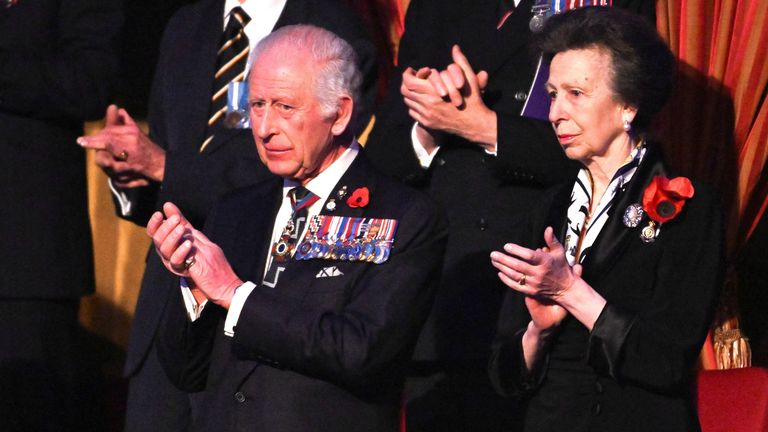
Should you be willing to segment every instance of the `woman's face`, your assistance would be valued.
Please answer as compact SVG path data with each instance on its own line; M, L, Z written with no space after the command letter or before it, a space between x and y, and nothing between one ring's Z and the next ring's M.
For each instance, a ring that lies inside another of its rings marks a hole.
M636 110L617 100L612 88L612 62L608 50L596 48L569 50L555 55L551 62L549 79L546 86L551 99L549 118L554 128L560 143L568 158L580 161L589 167L592 162L599 162L603 159L624 161L631 145L623 126L625 120L631 122Z

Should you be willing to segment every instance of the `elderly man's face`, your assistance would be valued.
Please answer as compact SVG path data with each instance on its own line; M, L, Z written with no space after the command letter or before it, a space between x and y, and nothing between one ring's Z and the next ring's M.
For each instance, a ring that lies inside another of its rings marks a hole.
M344 148L334 144L333 138L343 133L349 120L342 110L329 116L322 114L314 89L313 75L316 69L310 54L287 47L278 46L264 52L252 67L249 85L250 116L253 133L260 158L270 171L285 178L291 178L305 184L326 168L343 152ZM351 100L340 97L341 106L351 105Z

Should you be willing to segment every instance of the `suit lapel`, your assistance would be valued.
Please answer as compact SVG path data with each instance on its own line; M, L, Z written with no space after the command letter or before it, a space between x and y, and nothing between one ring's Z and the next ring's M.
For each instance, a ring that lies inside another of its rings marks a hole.
M610 210L609 218L594 243L590 253L585 259L583 263L585 270L593 274L604 273L610 269L625 248L633 241L640 241L639 234L645 224L641 223L637 228L630 228L624 225L623 216L626 209L629 205L642 202L642 194L645 188L655 175L664 175L665 169L660 156L652 145L648 144L647 151L643 161L630 182L626 190L620 192Z
M196 22L190 25L196 29L192 34L192 40L188 41L189 46L195 47L188 56L181 57L179 71L184 71L180 76L165 78L171 80L180 80L184 85L172 87L176 89L183 88L183 94L170 96L176 103L166 109L182 111L187 120L183 122L183 127L176 131L178 137L169 141L173 143L182 143L197 151L203 141L210 107L210 100L217 52L222 32L222 21L224 1L220 0L210 0L201 6Z
M236 258L235 270L244 277L249 278L255 283L260 284L264 273L267 254L270 253L272 228L282 200L282 179L276 176L273 180L263 184L261 191L251 200L245 204L242 210L237 216L234 233L236 234L232 249L232 256Z

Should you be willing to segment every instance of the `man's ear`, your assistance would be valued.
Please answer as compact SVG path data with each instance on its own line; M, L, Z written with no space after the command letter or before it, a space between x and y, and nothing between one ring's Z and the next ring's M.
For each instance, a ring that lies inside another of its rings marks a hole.
M354 103L350 96L345 95L340 97L337 111L331 129L332 134L335 136L339 136L345 133L351 121L354 107Z

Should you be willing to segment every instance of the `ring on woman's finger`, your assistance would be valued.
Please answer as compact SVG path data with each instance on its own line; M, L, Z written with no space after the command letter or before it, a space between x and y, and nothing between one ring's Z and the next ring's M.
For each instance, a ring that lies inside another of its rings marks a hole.
M184 268L188 270L189 269L196 263L196 260L194 255L192 255L185 259L184 264Z
M119 154L115 155L115 159L116 159L120 161L127 161L129 154L126 150L122 150Z
M523 273L518 282L518 284L521 286L525 286L526 284L526 275L524 274Z

